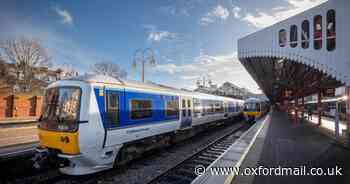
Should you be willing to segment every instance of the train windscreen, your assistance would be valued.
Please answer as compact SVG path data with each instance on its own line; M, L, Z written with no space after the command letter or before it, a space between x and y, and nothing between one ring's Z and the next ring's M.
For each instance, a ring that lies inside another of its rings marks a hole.
M258 103L245 103L244 106L244 111L250 112L253 111L260 111L260 104Z
M39 127L42 129L60 131L65 131L72 132L77 130L78 126L77 120L79 115L80 105L81 89L78 87L56 87L54 88L49 88L46 93L45 98L45 102L42 116L40 119Z

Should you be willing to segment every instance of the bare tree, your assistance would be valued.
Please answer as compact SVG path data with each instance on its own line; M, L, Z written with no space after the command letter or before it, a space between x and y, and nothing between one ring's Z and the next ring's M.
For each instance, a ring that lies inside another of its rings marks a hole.
M21 38L7 40L0 43L0 52L7 61L14 64L16 69L17 84L21 91L28 91L32 89L32 84L35 78L34 71L36 67L48 67L50 64L50 60L47 53L46 49L42 47L38 40L21 37Z
M119 78L126 78L127 74L127 72L119 67L119 65L115 63L104 61L105 62L95 63L93 66L93 73L101 75L104 75Z

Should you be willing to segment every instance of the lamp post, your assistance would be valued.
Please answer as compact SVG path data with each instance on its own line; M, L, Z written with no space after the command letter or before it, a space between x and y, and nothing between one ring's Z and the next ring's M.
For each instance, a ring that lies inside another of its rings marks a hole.
M141 62L141 74L142 82L144 82L145 78L145 63L148 62L152 65L155 65L156 63L153 50L151 48L147 48L145 49L137 49L134 54L134 57L132 65L133 69L136 69L138 61L139 62Z

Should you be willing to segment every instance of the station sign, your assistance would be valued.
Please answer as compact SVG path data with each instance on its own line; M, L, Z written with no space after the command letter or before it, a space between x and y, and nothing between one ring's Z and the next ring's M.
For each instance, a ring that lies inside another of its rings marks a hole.
M326 97L334 97L335 95L335 88L325 88L327 89L323 89L323 96Z

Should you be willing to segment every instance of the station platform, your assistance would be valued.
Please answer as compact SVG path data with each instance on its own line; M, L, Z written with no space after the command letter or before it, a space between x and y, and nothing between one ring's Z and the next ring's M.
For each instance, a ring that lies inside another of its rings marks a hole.
M270 113L270 120L266 122L265 127L258 135L248 153L240 166L241 169L248 168L255 168L262 166L265 168L275 168L279 167L286 168L306 167L306 174L301 176L291 175L287 176L269 175L265 176L263 175L247 176L239 175L233 178L230 183L235 184L257 184L290 183L306 184L315 183L350 183L350 150L329 137L324 135L307 121L295 124L291 119L289 119L286 113L276 111ZM341 168L342 175L334 176L323 175L321 176L313 176L309 173L311 168L326 170L336 168Z
M37 127L35 123L34 125L30 125L20 126L19 125L8 127L0 127L0 161L5 159L12 158L19 156L31 154L34 152L35 147L39 146L38 145L38 141Z
M0 127L0 150L6 147L16 146L24 144L35 143L33 142L38 142L38 140L37 127L35 123L34 125L26 126L5 127Z

